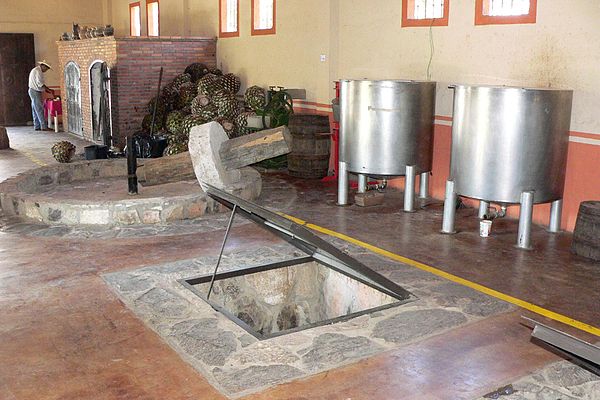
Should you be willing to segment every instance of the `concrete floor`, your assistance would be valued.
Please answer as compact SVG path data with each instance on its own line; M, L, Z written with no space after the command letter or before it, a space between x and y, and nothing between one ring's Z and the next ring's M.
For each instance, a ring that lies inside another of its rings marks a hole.
M36 131L31 127L12 127L7 129L10 142L10 149L0 151L0 181L7 179L29 169L56 162L52 155L51 150L52 145L59 141L66 140L72 142L76 147L76 156L81 155L84 151L84 147L90 145L91 143L71 134L40 131Z
M166 262L217 254L224 231L211 229L162 236L130 234L126 237L98 236L88 238L52 236L42 237L15 232L0 232L0 399L220 399L224 397L121 303L99 275ZM369 209L335 207L335 187L313 182L287 179L283 176L269 176L259 203L418 261L592 325L598 325L600 314L598 287L600 266L569 254L570 234L549 235L539 226L533 232L534 251L515 250L516 220L499 220L490 239L480 239L476 232L475 210L462 210L457 217L458 235L440 236L441 207L438 203L412 214L401 213L401 193L389 192L384 206ZM251 399L475 399L506 384L517 382L561 358L529 341L530 329L521 324L520 315L528 315L595 342L598 338L521 310L496 315L477 322L341 368L267 390ZM8 130L14 150L0 151L0 180L43 163L53 162L48 148L59 138L73 141L81 152L85 143L63 134L39 133L23 128ZM238 224L233 230L227 251L234 252L274 243L274 239L252 224Z

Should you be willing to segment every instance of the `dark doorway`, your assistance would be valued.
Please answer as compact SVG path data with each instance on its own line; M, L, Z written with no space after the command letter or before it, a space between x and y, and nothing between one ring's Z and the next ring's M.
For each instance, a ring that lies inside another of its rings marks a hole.
M102 144L111 146L112 137L110 99L110 72L106 62L99 61L94 63L90 69L91 100L93 137L94 141L104 143Z
M73 62L69 62L65 67L64 73L65 77L66 96L67 114L68 115L67 126L67 131L77 135L82 136L82 121L81 98L80 75L80 70L78 65Z
M0 33L0 125L9 126L25 125L32 120L31 101L28 95L28 81L29 73L35 64L34 34Z

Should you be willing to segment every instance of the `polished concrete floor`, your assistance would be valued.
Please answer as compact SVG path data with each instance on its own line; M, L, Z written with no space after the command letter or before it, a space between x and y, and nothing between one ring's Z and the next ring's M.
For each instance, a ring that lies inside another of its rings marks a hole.
M219 399L224 398L118 300L99 275L104 273L219 253L223 229L176 235L97 239L38 237L17 233L0 233L0 399ZM569 254L570 234L549 235L541 226L533 231L534 251L515 250L516 221L504 220L495 223L493 237L480 239L473 209L461 210L457 221L458 235L440 235L441 206L436 203L410 215L401 212L401 194L389 191L384 205L376 208L335 207L335 187L311 181L291 180L280 174L267 177L260 203L315 224L325 227L583 322L597 326L600 315L600 266ZM503 314L334 370L267 390L251 399L475 399L560 359L556 355L529 341L530 329L521 323L520 315L529 315L594 342L600 339L521 309ZM74 139L66 134L41 134L23 128L8 130L14 150L0 150L0 180L42 163L52 163L49 148L56 138ZM250 249L276 240L252 224L234 226L226 252Z

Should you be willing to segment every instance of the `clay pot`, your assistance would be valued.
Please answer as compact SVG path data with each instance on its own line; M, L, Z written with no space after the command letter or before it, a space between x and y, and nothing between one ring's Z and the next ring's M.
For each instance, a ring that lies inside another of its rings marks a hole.
M107 36L113 36L114 34L114 28L110 25L106 25L104 29L104 35Z

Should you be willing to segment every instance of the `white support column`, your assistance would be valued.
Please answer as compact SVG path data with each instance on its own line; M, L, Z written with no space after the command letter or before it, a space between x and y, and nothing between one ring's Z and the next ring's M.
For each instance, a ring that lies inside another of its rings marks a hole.
M367 190L368 176L364 174L358 174L358 193L366 193Z
M561 228L562 206L563 201L560 199L551 203L550 221L548 230L552 233L556 233L560 232Z
M454 225L455 225L456 202L457 196L454 190L454 183L452 180L448 180L446 184L446 188L443 217L442 233L449 234L455 233Z
M521 196L519 221L518 234L517 247L523 249L531 249L531 235L532 219L534 199L534 194L531 190L526 192L522 192Z
M404 202L404 212L414 212L415 208L414 204L415 202L415 190L416 170L416 166L406 166L405 179Z
M483 219L486 214L487 214L489 209L490 203L485 201L480 201L479 206L478 217L479 219Z
M425 199L429 198L429 172L424 172L420 174L420 185L419 198L421 199Z
M338 165L338 198L337 203L340 207L348 204L348 175L346 163L341 160Z

